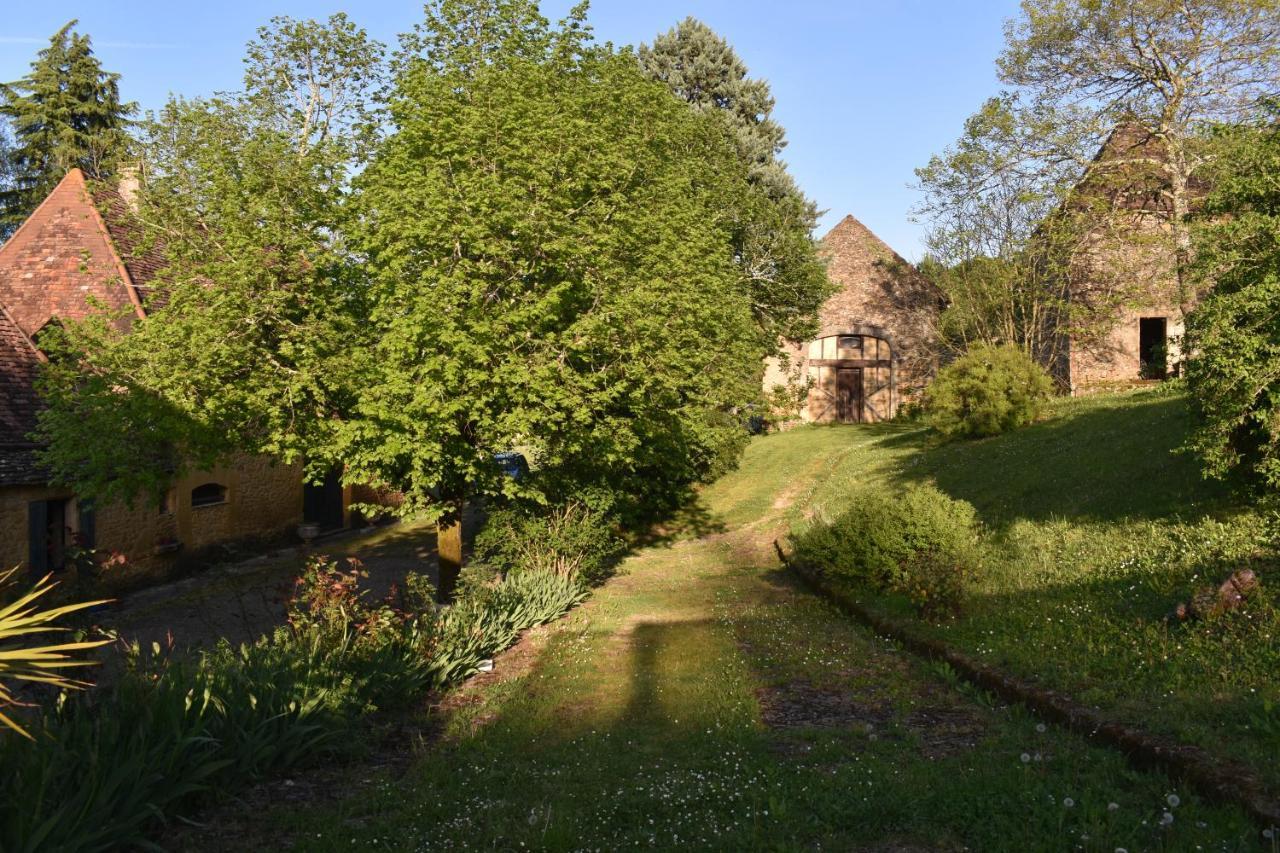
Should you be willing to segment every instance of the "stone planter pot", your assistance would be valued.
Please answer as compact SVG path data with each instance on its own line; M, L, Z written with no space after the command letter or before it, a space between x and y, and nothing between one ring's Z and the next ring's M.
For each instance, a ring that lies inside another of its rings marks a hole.
M297 526L297 535L305 542L309 542L320 535L320 528L318 523L310 522L303 522Z

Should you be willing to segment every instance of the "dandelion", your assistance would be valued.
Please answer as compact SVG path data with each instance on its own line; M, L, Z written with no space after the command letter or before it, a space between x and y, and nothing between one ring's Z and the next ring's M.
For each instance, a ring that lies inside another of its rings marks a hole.
M1276 833L1274 828L1268 828L1262 831L1263 838L1270 840L1276 837Z
M1035 726L1037 733L1045 733L1047 729L1046 725L1044 723L1040 723Z
M1170 826L1174 821L1174 815L1170 812L1166 811L1161 815L1160 824L1163 826Z
M1119 804L1115 802L1110 802L1107 807L1108 811L1115 811L1120 808Z
M1027 753L1023 752L1020 757L1021 762L1025 764L1031 762L1031 756Z
M1166 800L1168 804L1171 808L1177 808L1180 804L1180 799L1177 794L1170 793L1172 794L1167 795Z
M1073 798L1068 797L1063 799L1063 805L1067 808L1074 808L1075 802Z

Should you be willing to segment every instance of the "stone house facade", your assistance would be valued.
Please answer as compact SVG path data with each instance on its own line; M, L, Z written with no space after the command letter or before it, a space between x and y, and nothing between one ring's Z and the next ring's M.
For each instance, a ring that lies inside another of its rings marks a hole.
M928 381L932 371L928 340L940 305L933 288L919 272L852 215L846 216L820 242L820 253L827 262L829 279L838 287L819 312L819 333L813 340L786 346L785 357L768 360L763 384L767 393L788 388L798 404L797 417L806 422L874 422L893 418L902 402L914 398Z
M247 455L224 468L191 473L176 480L162 500L98 506L50 483L37 462L38 449L31 440L40 404L33 384L43 357L35 343L41 330L52 321L85 318L99 305L123 314L122 329L162 302L163 295L149 290L157 259L133 252L126 195L91 187L77 168L72 170L0 249L0 569L20 565L40 574L65 568L75 547L113 556L134 570L162 570L184 554L236 540L286 535L306 518L333 529L349 522L350 491L335 475L324 484L304 486L301 468Z
M1057 363L1048 366L1060 385L1074 395L1176 375L1182 358L1177 344L1184 331L1185 313L1193 307L1194 297L1182 292L1178 276L1175 244L1170 223L1172 212L1161 164L1166 158L1160 141L1138 124L1124 124L1115 129L1100 149L1068 204L1091 207L1100 214L1070 261L1067 297L1076 310L1103 312L1095 330L1088 336L1066 330Z

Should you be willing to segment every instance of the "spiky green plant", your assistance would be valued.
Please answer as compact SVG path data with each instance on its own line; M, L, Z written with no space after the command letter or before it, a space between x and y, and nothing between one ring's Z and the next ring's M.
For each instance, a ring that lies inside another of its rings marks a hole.
M48 684L64 690L85 688L89 683L68 677L63 671L72 668L93 665L94 661L77 660L71 653L99 647L110 640L86 641L46 645L30 645L33 636L70 630L55 623L65 615L104 603L104 601L81 602L43 610L35 603L57 585L47 574L35 583L30 590L11 603L0 608L0 724L28 738L30 734L2 709L23 705L7 682L32 682ZM0 590L11 584L18 569L14 568L0 573Z

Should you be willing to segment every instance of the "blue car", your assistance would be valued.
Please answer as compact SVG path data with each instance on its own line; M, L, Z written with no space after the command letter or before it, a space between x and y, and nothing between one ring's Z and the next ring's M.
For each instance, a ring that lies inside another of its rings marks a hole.
M524 455L515 451L508 451L495 454L494 459L504 474L515 480L522 480L529 472L529 465Z

